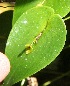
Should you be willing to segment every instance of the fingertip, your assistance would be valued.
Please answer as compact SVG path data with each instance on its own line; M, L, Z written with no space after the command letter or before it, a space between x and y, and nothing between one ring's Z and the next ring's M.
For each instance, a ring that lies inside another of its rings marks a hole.
M10 62L6 55L0 52L0 82L2 82L6 77L9 73L10 71Z

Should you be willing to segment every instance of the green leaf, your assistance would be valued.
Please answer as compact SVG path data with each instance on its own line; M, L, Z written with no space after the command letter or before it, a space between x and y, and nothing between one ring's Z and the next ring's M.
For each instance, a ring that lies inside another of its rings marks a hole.
M13 18L13 25L14 25L18 18L25 12L29 9L33 8L34 7L38 5L36 4L40 4L39 3L44 1L42 0L16 0L15 8Z
M13 27L11 32L10 33L6 46L6 48L5 52L8 57L9 57L11 64L11 70L9 74L5 80L4 85L5 86L10 86L15 83L37 72L51 63L60 53L60 52L63 48L65 43L66 37L66 30L65 25L63 21L59 15L55 14L54 13L53 9L49 7L35 7L25 12L17 21Z
M65 17L70 11L70 0L44 0L46 1L45 5L52 7L54 9L55 13L61 15L63 17Z
M70 0L16 0L16 3L13 17L13 25L14 25L18 18L25 12L29 9L30 9L37 6L37 5L42 4L45 6L45 5L53 8L55 13L61 15L59 16L65 17L70 11Z

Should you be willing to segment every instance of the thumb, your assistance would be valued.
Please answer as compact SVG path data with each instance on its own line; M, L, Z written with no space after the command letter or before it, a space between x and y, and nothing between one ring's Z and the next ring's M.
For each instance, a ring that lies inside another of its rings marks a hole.
M6 55L0 52L0 82L2 82L8 74L10 71L10 62Z

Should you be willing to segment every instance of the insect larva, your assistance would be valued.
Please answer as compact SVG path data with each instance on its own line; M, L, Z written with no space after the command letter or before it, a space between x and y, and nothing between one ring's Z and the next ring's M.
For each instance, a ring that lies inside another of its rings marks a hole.
M33 42L33 43L37 43L37 42L42 35L42 32L37 36L36 37Z
M32 48L33 47L29 44L26 44L25 46L26 50L26 54L29 54L31 52Z

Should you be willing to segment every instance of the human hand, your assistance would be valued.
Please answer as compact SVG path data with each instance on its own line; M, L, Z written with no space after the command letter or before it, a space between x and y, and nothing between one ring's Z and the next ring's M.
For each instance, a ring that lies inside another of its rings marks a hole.
M0 82L2 82L6 77L10 71L10 62L6 55L0 52Z

